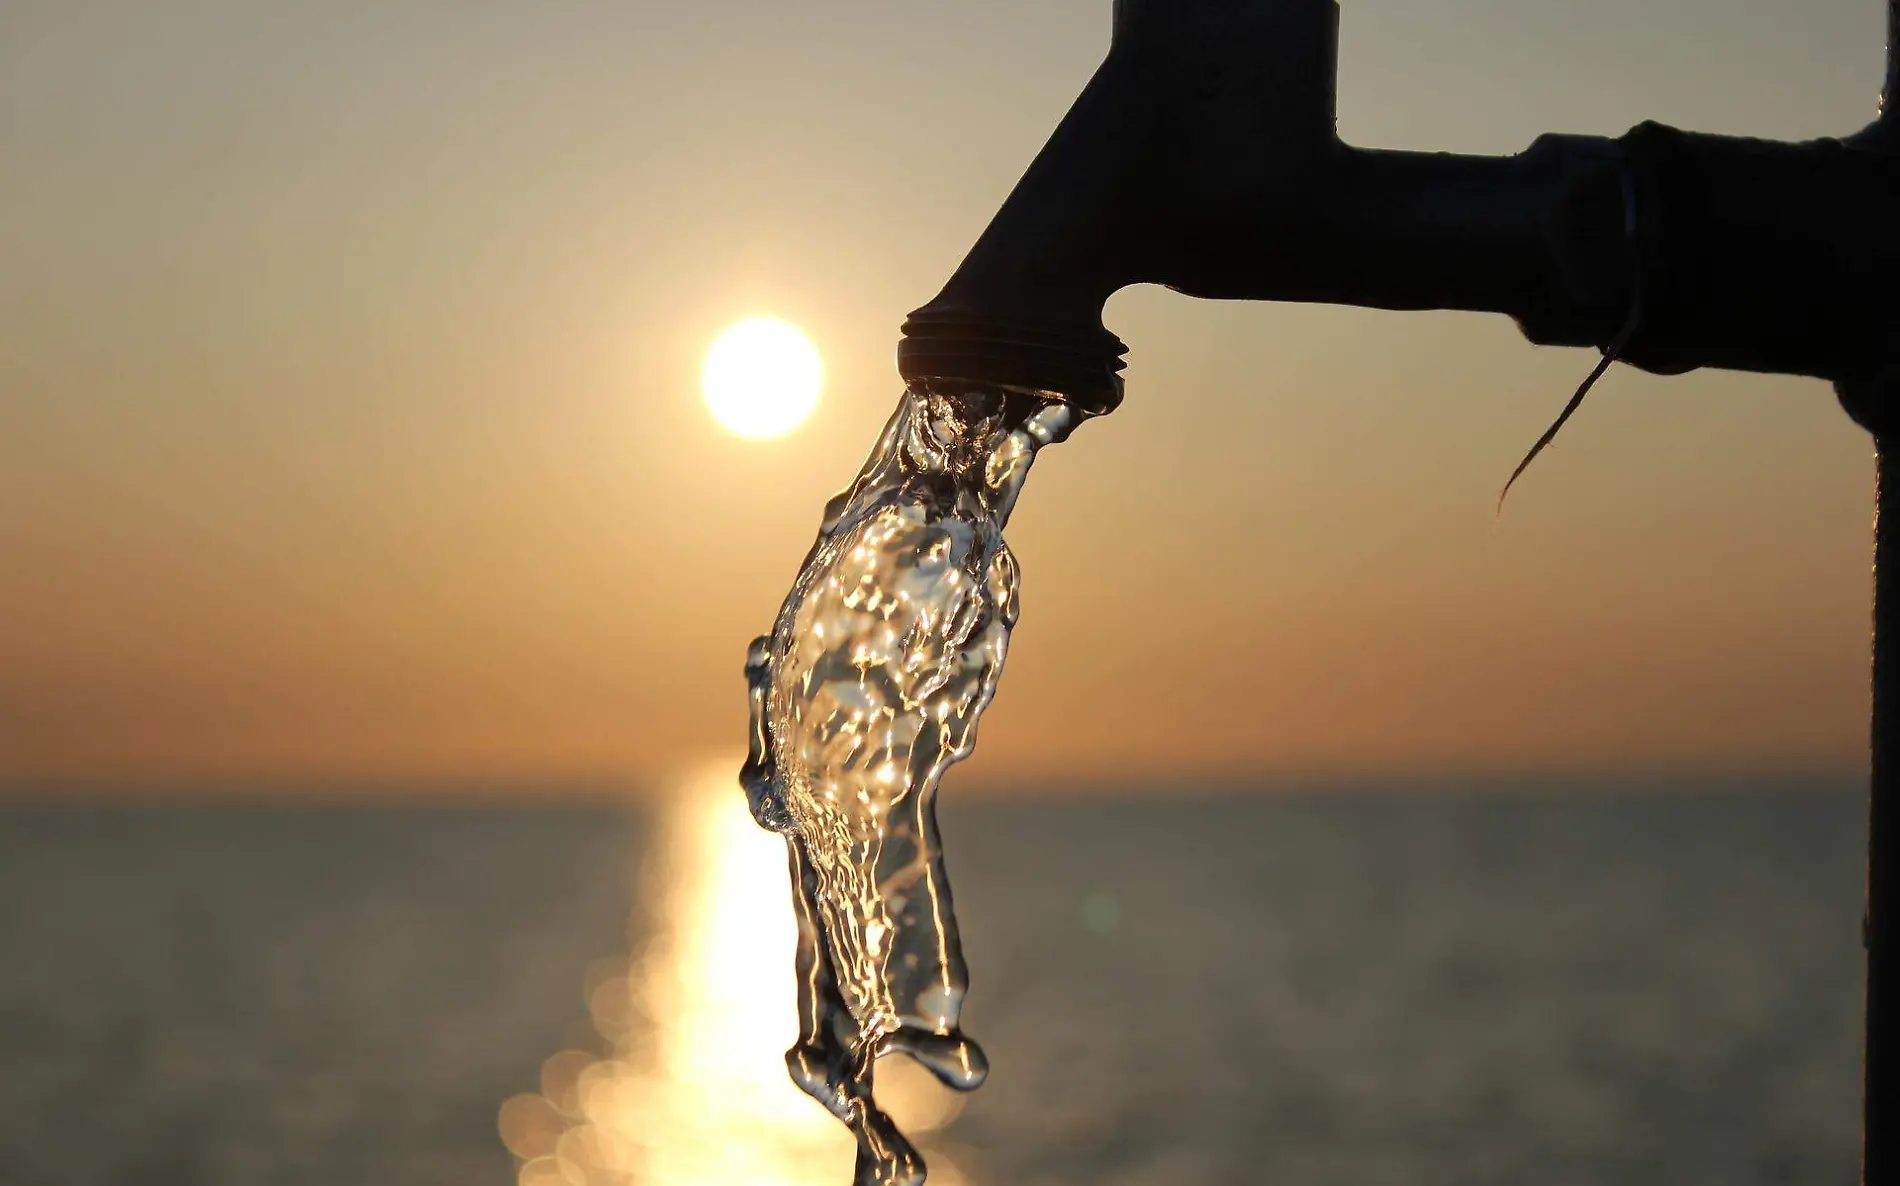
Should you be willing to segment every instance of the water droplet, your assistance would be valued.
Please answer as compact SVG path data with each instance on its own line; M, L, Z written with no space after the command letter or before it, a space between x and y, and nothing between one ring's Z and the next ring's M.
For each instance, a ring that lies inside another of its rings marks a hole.
M960 1091L969 1091L981 1086L990 1071L987 1057L978 1044L958 1033L943 1034L911 1031L905 1030L892 1037L889 1044L891 1048L908 1054L936 1076L944 1085Z

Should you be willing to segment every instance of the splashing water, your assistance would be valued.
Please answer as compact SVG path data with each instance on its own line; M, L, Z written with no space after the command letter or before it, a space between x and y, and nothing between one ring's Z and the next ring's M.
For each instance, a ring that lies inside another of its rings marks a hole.
M967 978L937 833L933 798L943 773L975 748L977 721L993 696L1017 613L1018 572L1002 532L1038 449L1067 438L1082 414L1068 404L1018 392L907 392L855 482L828 505L821 530L769 634L753 643L747 665L752 710L751 751L741 777L758 823L788 838L798 928L799 1038L785 1057L794 1081L851 1127L859 1143L856 1186L916 1186L924 1180L924 1162L873 1098L873 1065L882 1053L906 1052L952 1088L973 1090L988 1073L984 1054L957 1026Z

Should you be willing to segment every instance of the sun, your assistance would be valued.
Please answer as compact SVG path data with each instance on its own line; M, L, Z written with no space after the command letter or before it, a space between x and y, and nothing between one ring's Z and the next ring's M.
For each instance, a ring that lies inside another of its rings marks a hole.
M707 352L701 380L707 407L717 422L738 436L755 440L784 436L801 425L816 407L822 385L823 369L819 351L797 327L776 318L760 317L738 322L719 335Z

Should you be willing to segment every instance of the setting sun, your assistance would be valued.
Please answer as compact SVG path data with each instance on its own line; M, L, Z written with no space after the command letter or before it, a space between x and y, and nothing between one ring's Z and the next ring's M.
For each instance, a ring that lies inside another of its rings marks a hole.
M782 436L801 425L815 408L822 384L822 363L816 347L797 327L775 318L759 317L740 322L723 332L709 348L701 378L707 406L720 425L743 438L762 439Z

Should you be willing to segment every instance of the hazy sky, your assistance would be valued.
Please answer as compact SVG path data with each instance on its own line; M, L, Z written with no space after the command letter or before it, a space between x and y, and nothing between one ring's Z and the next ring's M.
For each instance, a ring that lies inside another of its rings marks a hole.
M791 3L476 0L0 0L0 783L636 778L743 742L743 645L769 622L829 494L849 478L894 401L896 326L936 291L1092 70L1108 42L1108 0L815 0ZM1269 772L1854 769L1865 737L1870 448L1821 383L1708 373L1667 380L1615 370L1494 522L1497 486L1593 361L1590 353L1531 348L1505 319L1200 302L1138 289L1112 302L1107 323L1131 345L1126 405L1039 462L1011 534L1025 570L1025 615L976 768L987 778ZM1846 133L1872 118L1882 67L1880 0L1344 0L1340 111L1346 137L1373 146L1508 153L1545 130L1616 133L1647 117L1705 130L1785 137ZM696 370L719 329L756 312L800 323L825 352L829 386L806 429L772 444L726 436L704 414Z

